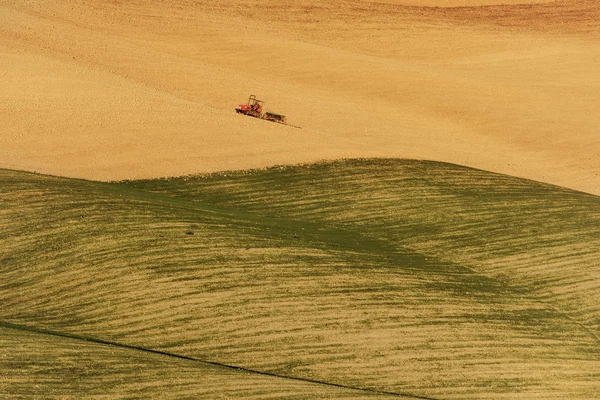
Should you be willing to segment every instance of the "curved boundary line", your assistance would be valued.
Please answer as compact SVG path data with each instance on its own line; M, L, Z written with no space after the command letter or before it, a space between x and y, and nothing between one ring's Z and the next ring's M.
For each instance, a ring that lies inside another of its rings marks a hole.
M292 380L302 382L325 386L334 387L349 390L367 392L374 394L425 400L439 400L441 399L405 393L384 391L373 389L356 387L313 379L290 376L256 370L243 367L225 364L217 362L204 360L188 356L126 344L106 340L97 338L50 330L31 326L0 321L0 328L4 328L70 339L85 342L110 346L119 348L132 350L169 357L195 362L241 372L282 379Z

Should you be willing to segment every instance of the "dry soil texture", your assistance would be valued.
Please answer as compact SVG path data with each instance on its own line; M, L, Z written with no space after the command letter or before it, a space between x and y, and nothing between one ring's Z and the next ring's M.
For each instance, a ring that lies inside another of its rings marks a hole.
M596 0L532 1L523 5L520 1L450 0L307 1L159 0L5 0L0 6L0 166L102 180L152 177L354 156L392 156L448 161L562 185L600 194L600 49L600 5ZM267 102L267 109L287 115L290 122L304 129L296 129L236 115L232 110L252 92Z

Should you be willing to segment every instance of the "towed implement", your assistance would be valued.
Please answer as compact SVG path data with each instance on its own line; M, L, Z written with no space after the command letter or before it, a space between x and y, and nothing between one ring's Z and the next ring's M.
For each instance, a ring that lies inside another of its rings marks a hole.
M240 114L251 116L256 118L278 123L283 124L294 127L299 128L298 126L290 125L287 123L286 116L284 115L271 112L265 112L263 109L264 103L262 100L258 100L255 95L250 95L247 104L241 104L236 108L236 112Z

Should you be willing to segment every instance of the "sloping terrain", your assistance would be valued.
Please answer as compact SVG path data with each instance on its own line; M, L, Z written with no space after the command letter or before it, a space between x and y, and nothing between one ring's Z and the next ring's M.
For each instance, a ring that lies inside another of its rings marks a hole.
M0 167L103 180L157 177L347 157L404 157L452 162L548 182L599 194L600 58L600 5L595 0L533 1L529 2L473 0L281 1L242 2L230 0L193 1L15 0L0 4L0 111L3 119L0 131ZM232 111L252 93L266 101L269 110L286 114L290 122L303 128L299 130L242 117ZM474 7L421 7L470 5Z
M162 180L98 183L4 170L0 173L2 204L0 208L1 358L0 396L30 396L41 393L55 398L111 395L162 394L168 386L167 397L216 398L229 396L246 398L346 398L374 396L443 399L504 399L597 398L600 363L597 329L599 229L600 201L597 197L552 186L442 163L396 160L359 160ZM81 373L71 380L64 375L75 368Z
M277 167L263 171L230 173L186 178L133 182L136 187L172 194L184 198L299 219L322 222L344 228L358 229L366 237L384 237L392 243L461 264L514 286L526 288L541 298L549 300L595 332L600 328L600 218L598 197L539 183L448 164L426 161L359 160L294 167Z
M248 399L305 399L324 398L331 399L386 398L381 395L362 390L352 390L290 379L282 379L221 366L128 348L116 348L112 345L90 343L87 338L61 338L47 332L34 333L20 329L0 327L0 365L1 369L0 396L12 399L29 398L116 399L160 398L165 399L229 399L233 398Z

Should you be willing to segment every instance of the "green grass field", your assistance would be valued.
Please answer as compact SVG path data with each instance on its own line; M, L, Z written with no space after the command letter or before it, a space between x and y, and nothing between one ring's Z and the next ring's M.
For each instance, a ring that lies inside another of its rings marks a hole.
M354 160L157 180L98 183L0 169L0 398L285 398L294 399L333 398L520 399L600 399L600 198L558 187L443 163L382 159Z

